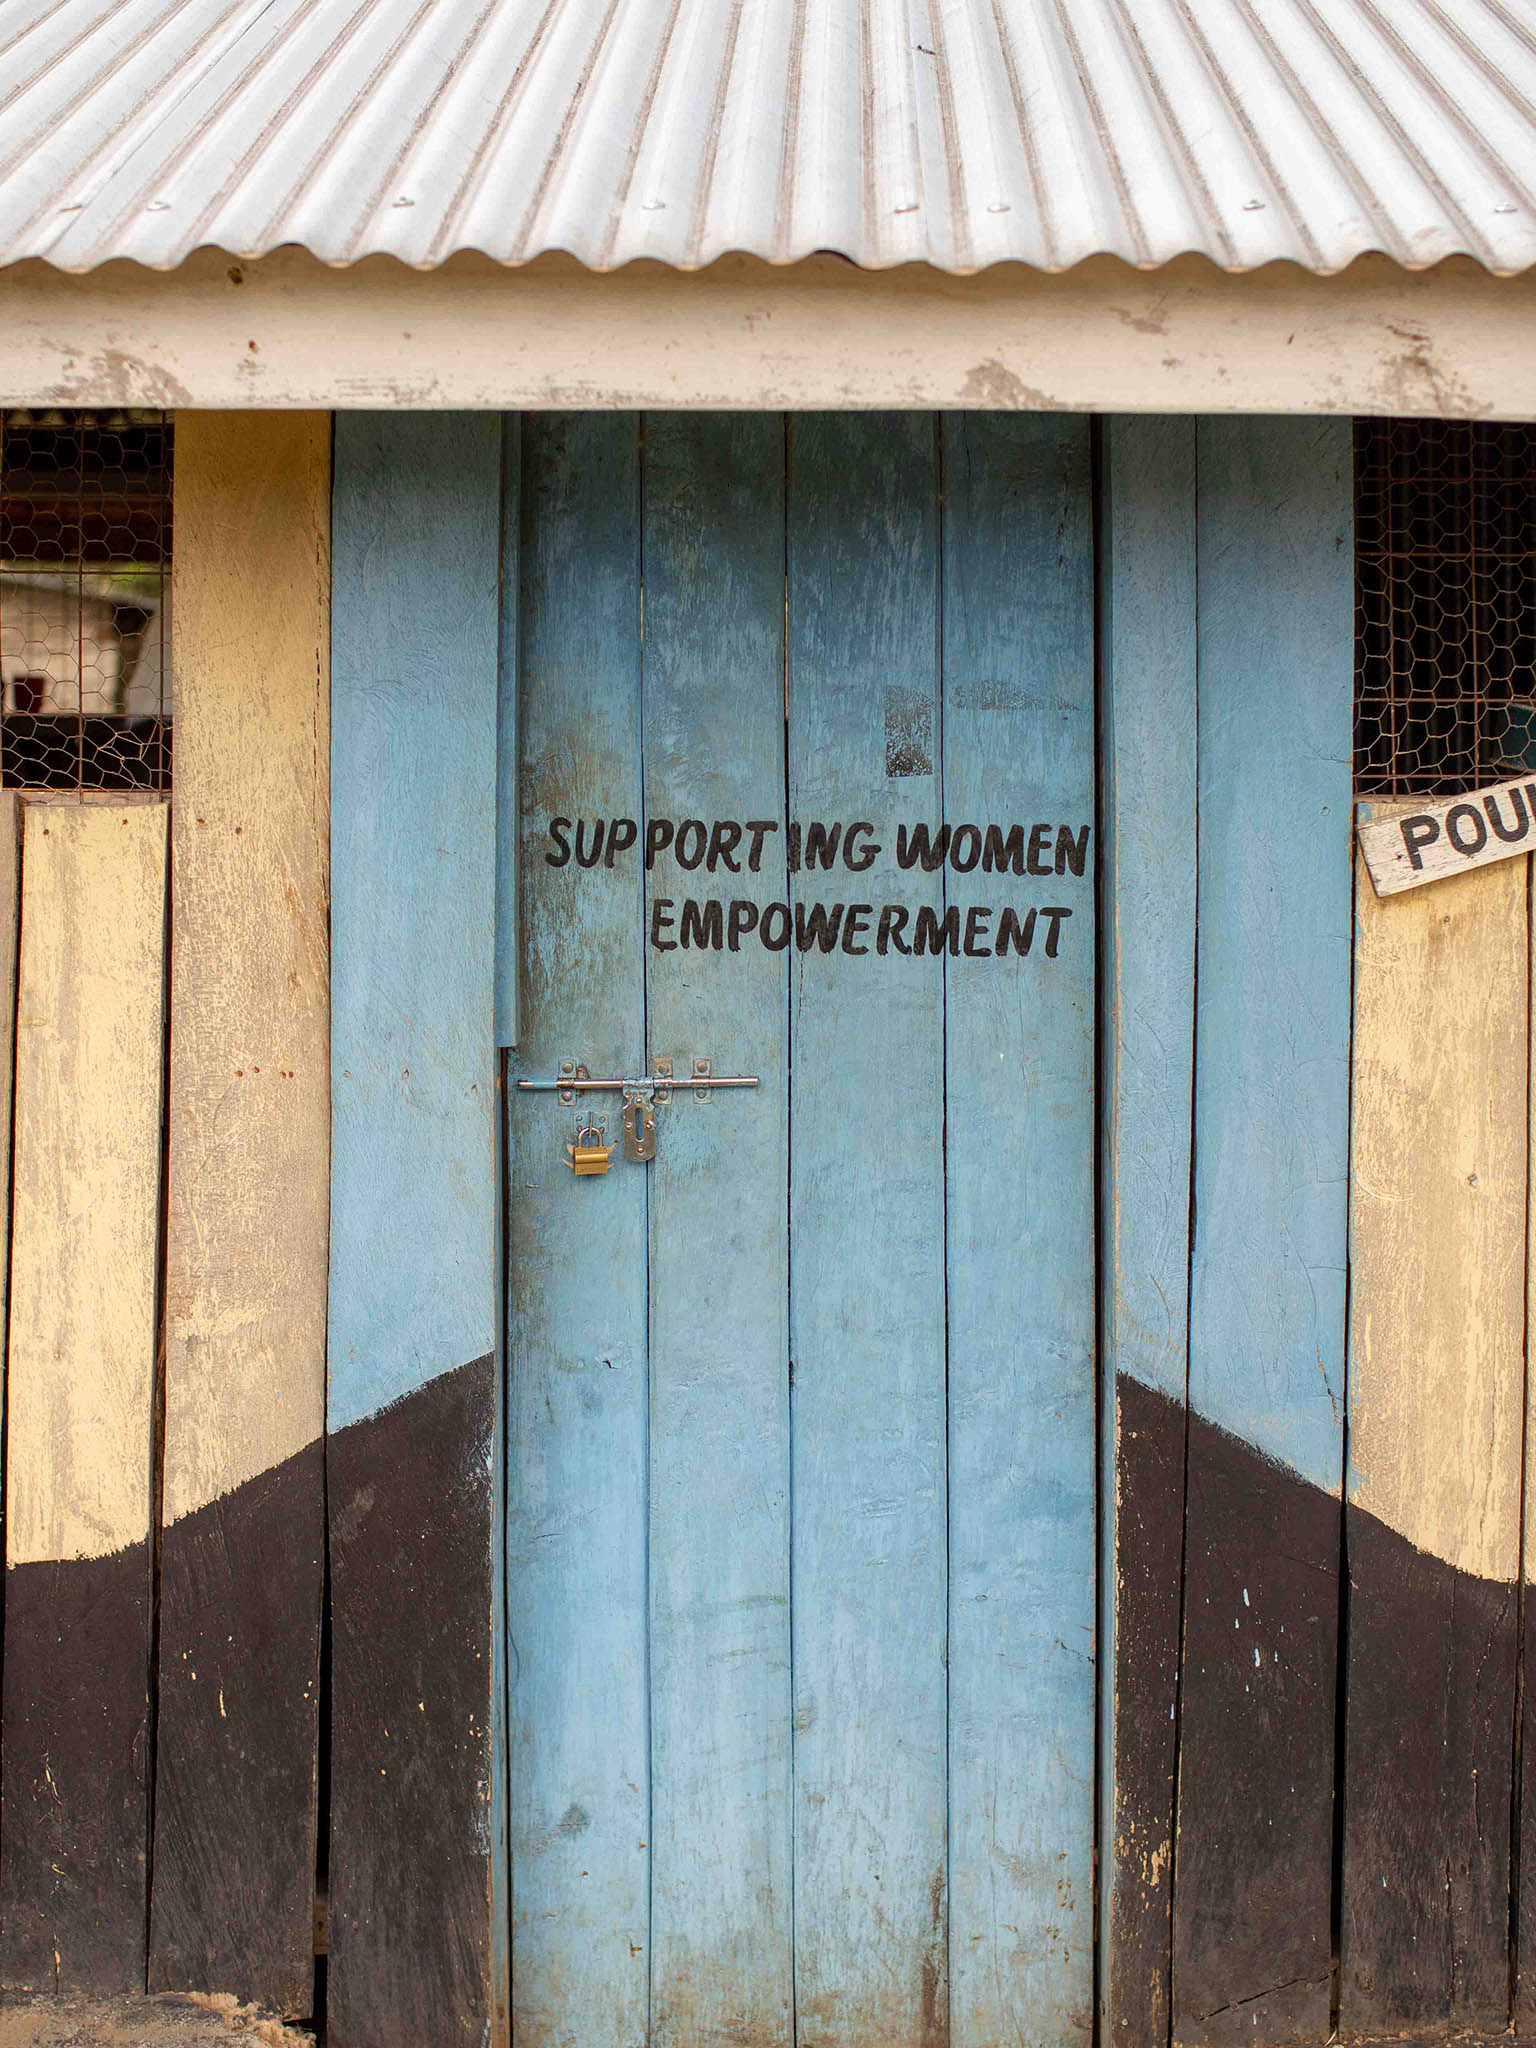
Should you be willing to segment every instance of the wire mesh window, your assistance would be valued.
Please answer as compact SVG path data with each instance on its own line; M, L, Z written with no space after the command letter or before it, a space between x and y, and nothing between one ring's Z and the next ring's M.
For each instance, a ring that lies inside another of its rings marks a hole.
M1357 619L1356 637L1355 788L1359 796L1450 795L1536 769L1536 426L1384 419L1357 424L1355 447Z
M159 412L0 411L0 786L116 791L167 789L170 779L171 423Z

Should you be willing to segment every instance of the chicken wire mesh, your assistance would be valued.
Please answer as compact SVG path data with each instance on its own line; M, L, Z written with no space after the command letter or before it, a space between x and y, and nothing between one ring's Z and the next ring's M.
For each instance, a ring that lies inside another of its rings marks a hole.
M0 411L0 787L82 791L165 790L170 780L171 423L159 412Z
M1355 442L1356 594L1355 789L1360 797L1452 795L1536 769L1536 425L1383 419L1358 423Z

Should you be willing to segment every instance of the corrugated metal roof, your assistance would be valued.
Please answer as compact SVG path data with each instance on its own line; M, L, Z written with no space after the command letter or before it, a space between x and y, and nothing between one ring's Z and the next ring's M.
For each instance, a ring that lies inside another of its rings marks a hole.
M829 249L870 267L920 260L959 272L1014 258L1053 271L1105 251L1145 267L1194 250L1235 271L1282 258L1328 273L1375 249L1414 267L1464 253L1503 273L1536 263L1536 0L10 0L0 13L0 262L36 255L73 270L121 257L164 268L206 243L246 257L298 243L333 265L381 251L426 268L465 248L514 264L558 248L599 269L646 257L692 268L734 249L781 262Z

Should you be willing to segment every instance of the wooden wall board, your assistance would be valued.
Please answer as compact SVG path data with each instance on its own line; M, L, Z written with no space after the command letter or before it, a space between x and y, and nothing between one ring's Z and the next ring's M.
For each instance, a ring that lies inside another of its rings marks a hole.
M1330 2012L1334 1732L1342 1467L1352 872L1351 825L1353 586L1351 442L1343 422L1202 419L1198 431L1199 895L1189 1392L1191 1423L1174 1889L1173 2038L1176 2043L1313 2043L1327 2036Z
M943 2040L948 2016L946 1442L943 1124L944 988L932 961L891 951L865 958L797 951L791 963L790 1239L793 1475L796 1969L797 2037L809 2048ZM789 809L797 820L865 819L887 847L900 824L938 827L942 814L936 425L926 415L824 415L792 419L788 471ZM939 911L945 877L916 868L889 876L890 900ZM814 871L790 875L792 901L817 901L826 879ZM829 1086L846 1115L828 1115Z
M561 2048L590 2040L644 2041L649 2023L651 1957L649 1815L646 1173L635 1164L576 1181L563 1155L577 1119L551 1096L509 1088L507 1599L510 1659L513 2019L518 2048ZM641 676L639 422L633 415L548 414L523 421L518 637L523 948L519 1048L508 1077L551 1078L562 1059L586 1062L592 1075L632 1072L645 1053L645 902L637 864L551 866L551 816L641 817ZM617 1140L619 1101L607 1097L589 1105Z
M1500 2030L1507 2021L1511 1805L1523 1435L1529 1005L1527 866L1509 862L1409 895L1377 899L1362 863L1357 881L1353 1065L1348 1520L1349 1588L1340 2024L1345 2039L1430 2027Z
M1101 1463L1100 2022L1106 2041L1129 2048L1168 2040L1172 1869L1184 1512L1196 909L1196 426L1191 419L1113 418L1102 427L1100 599L1103 904L1102 1054L1104 1132L1101 1201Z
M706 2040L788 2046L792 2039L791 1762L787 1172L789 1162L786 957L747 941L739 951L649 950L645 969L648 1048L686 1074L693 1056L711 1057L717 1071L760 1075L758 1090L724 1092L702 1105L682 1090L658 1115L658 1151L648 1172L650 1284L651 2041L681 2048ZM647 904L719 895L757 908L786 899L784 721L784 423L779 415L682 415L648 419L644 447L644 816L772 822L757 871L690 874L664 853L647 876Z
M178 420L176 449L175 766L163 1516L150 1985L227 1992L293 2016L312 2008L318 1694L324 1537L323 1459L329 1150L328 777L329 772L330 422L328 414L189 414Z
M948 820L1047 819L1087 833L1083 872L1030 883L975 869L946 877L947 898L966 919L974 905L1062 906L1058 955L945 961L948 1420L949 2038L954 2048L988 2048L999 2040L1088 2038L1092 2031L1096 1501L1094 1271L1096 884L1092 479L1090 424L1082 419L962 414L943 419L942 792Z
M332 1169L327 1460L333 1632L331 1784L329 2035L339 2048L469 2048L505 2031L504 1989L493 1980L493 1778L501 1767L493 1667L497 1370L497 1173L494 1021L501 424L494 416L359 414L337 417L333 509L332 889Z
M11 1985L44 1990L125 1991L143 1986L146 1955L151 1579L164 1041L166 808L90 806L31 809L25 823L16 1044L15 1171L6 1460L6 1615L0 1829L0 1978Z

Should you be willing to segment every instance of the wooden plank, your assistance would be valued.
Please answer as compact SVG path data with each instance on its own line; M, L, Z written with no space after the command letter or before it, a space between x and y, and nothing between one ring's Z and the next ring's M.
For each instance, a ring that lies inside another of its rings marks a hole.
M1508 2017L1510 1833L1522 1465L1529 973L1526 866L1509 864L1399 901L1375 897L1362 864L1358 879L1353 1068L1348 1521L1349 1594L1340 2031L1346 2040L1427 2029L1503 2030ZM1386 824L1414 805L1372 806Z
M1103 1165L1102 1537L1108 1560L1101 1577L1101 1890L1100 2025L1106 2040L1125 2048L1168 2040L1173 1844L1183 1528L1196 914L1195 426L1193 420L1121 418L1104 423L1100 570L1104 899L1103 1058L1106 1122Z
M1524 777L1442 800L1367 805L1361 811L1358 834L1361 851L1376 894L1385 897L1490 864L1527 855L1536 843L1536 781Z
M1174 2041L1312 2043L1327 2036L1331 1988L1330 1908L1343 1396L1352 869L1350 839L1353 578L1350 429L1343 422L1203 419L1199 429L1199 927L1186 1581L1174 1907Z
M1094 1243L1095 717L1091 447L1087 420L959 413L944 421L942 794L950 824L1050 820L1052 849L1065 827L1081 857L1044 882L957 864L945 887L965 926L1005 904L1065 909L1055 958L1040 944L1023 960L969 944L945 963L945 1134L948 1270L950 2040L956 2048L989 2048L998 2041L1092 2036L1096 1444Z
M692 819L767 823L754 870L749 836L714 866L685 871L669 848L647 876L647 903L683 919L688 899L721 904L723 937L708 951L656 939L646 957L649 1048L686 1074L693 1056L712 1057L716 1071L760 1074L763 1086L698 1104L684 1092L658 1114L658 1152L649 1172L651 1385L650 1510L652 1793L652 2042L686 2048L705 2041L789 2044L792 2033L789 1536L786 961L745 929L749 912L785 899L783 421L777 416L661 415L647 423L644 463L644 811L649 826ZM700 1284L712 1265L721 1284Z
M947 2013L945 1411L942 971L936 959L889 949L862 957L796 947L791 959L791 1236L797 2039L807 2048L943 2040ZM868 821L882 848L893 848L898 826L940 824L936 424L928 417L847 414L793 420L789 469L789 802L795 821ZM940 911L944 878L917 865L884 881L910 914ZM859 878L809 869L789 878L795 906L855 896Z
M332 946L332 1142L328 1482L333 1628L328 2037L342 2048L474 2048L504 2027L503 1995L492 1974L493 1687L497 1285L494 1033L500 424L494 416L345 414L336 420L333 526Z
M10 1985L45 1990L125 1990L143 1987L146 1954L151 1537L163 1068L166 809L46 806L26 816L16 1060L15 1183L7 1430L6 1623L3 1698L3 1834L0 1838L0 1976Z
M318 1693L322 1589L329 1101L328 863L330 420L327 414L188 414L178 423L176 457L176 799L173 814L172 967L165 1402L151 1986L232 1992L290 2016L312 2010Z
M598 2039L640 2043L647 2034L650 1974L646 1444L648 1401L645 1172L633 1165L578 1182L563 1158L576 1118L552 1098L509 1091L509 1436L507 1582L511 1669L514 2033L520 2048L571 2048ZM552 817L641 817L639 431L634 415L544 415L523 422L520 671L523 974L517 1075L550 1077L561 1059L585 1061L592 1074L628 1072L644 1057L644 895L637 862L553 865ZM615 1140L619 1104L598 1105Z

